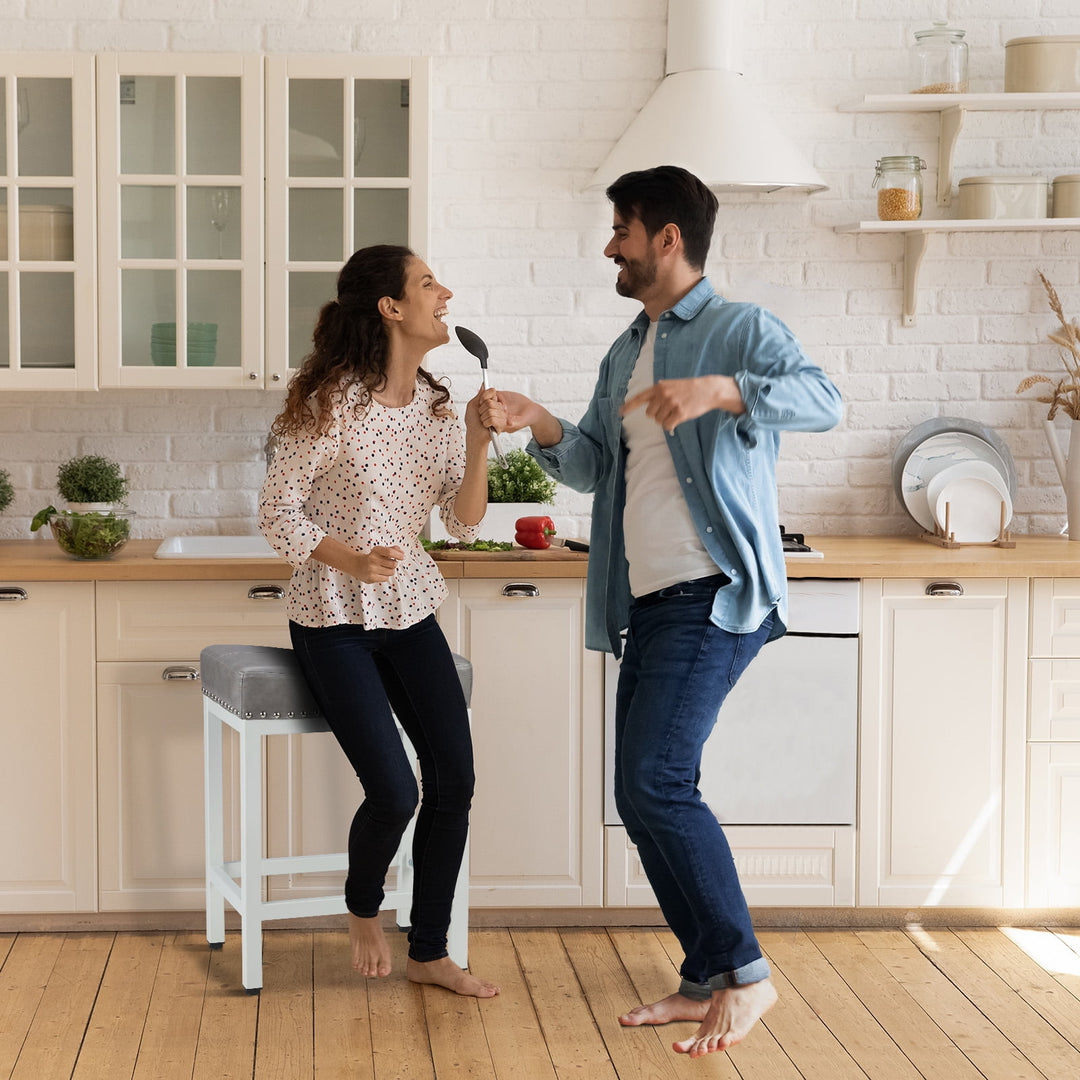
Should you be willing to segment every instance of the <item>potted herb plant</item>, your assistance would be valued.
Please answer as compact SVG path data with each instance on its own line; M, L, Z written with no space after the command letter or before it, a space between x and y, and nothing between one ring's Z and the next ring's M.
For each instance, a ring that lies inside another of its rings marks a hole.
M98 455L88 455L70 459L60 465L57 475L57 491L68 506L64 511L50 505L35 515L30 528L35 532L47 523L61 549L75 558L97 559L110 557L122 548L129 538L132 513L121 506L129 486L117 463Z
M550 513L558 485L524 449L512 449L505 453L506 468L491 460L488 465L488 507L480 526L481 537L497 541L514 541L515 523L519 517ZM434 508L429 523L430 538L435 541L449 538L439 516L439 508Z
M0 468L0 512L4 511L11 503L14 497L14 489L10 475L6 470Z

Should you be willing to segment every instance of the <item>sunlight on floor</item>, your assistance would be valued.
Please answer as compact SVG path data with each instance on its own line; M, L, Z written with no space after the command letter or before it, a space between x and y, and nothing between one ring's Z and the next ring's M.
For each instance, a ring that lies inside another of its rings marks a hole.
M1080 938L1080 934L1075 931L1061 931L1059 935L1048 930L1002 927L1000 931L1019 947L1046 971L1054 975L1067 975L1080 976L1080 950ZM1074 949L1061 938L1067 936L1075 939Z

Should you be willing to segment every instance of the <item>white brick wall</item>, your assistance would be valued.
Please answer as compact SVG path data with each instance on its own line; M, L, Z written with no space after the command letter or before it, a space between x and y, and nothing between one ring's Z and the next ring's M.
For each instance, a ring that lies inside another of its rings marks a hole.
M1016 531L1056 532L1064 522L1064 499L1040 429L1043 407L1015 397L1015 384L1030 372L1058 373L1059 360L1044 336L1055 327L1035 274L1041 268L1057 286L1068 310L1080 318L1080 233L932 235L922 271L917 326L900 325L901 241L896 237L839 235L833 225L874 216L871 177L877 156L913 152L927 159L929 191L937 179L937 118L932 115L841 114L836 107L865 93L904 91L911 32L942 16L968 30L973 90L1000 90L1005 39L1026 34L1080 34L1076 0L916 0L907 6L884 0L744 0L744 70L827 179L831 190L820 194L724 195L709 272L727 296L764 302L789 323L846 395L846 419L833 433L785 437L780 474L782 520L806 532L915 532L890 488L892 450L909 427L933 415L960 415L994 424L1011 449L1019 472ZM456 294L451 313L489 340L494 381L533 394L574 419L581 413L603 350L636 311L616 294L603 257L609 214L604 198L583 185L664 72L665 0L354 0L346 5L306 0L14 0L0 6L3 49L322 51L433 55L433 202L430 262ZM174 531L250 532L262 466L261 443L281 393L108 391L97 393L8 393L0 397L0 464L13 475L17 500L0 519L0 537L27 537L30 515L53 500L56 464L74 453L102 452L125 462L140 536ZM970 114L956 150L957 176L1003 171L1079 172L1080 113ZM432 355L431 366L467 396L478 380L473 361L456 344ZM589 498L563 491L558 504L563 533L585 529Z

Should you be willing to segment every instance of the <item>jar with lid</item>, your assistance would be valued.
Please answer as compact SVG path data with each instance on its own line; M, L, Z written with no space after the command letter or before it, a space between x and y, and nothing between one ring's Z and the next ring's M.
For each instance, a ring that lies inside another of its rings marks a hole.
M930 29L915 32L916 43L911 52L911 79L912 93L966 93L968 89L968 44L964 41L965 31L948 27L945 21L935 21Z
M919 219L922 209L922 187L921 170L927 166L920 157L899 155L883 157L877 161L873 186L877 191L877 212L880 220L893 221L906 221Z

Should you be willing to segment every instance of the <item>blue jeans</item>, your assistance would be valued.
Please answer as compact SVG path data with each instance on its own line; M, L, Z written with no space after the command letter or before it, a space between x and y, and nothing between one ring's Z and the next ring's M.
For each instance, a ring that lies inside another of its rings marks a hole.
M455 886L464 851L474 780L472 748L466 705L453 657L433 614L403 631L348 625L314 628L289 623L294 652L324 716L362 784L365 796L352 821L348 841L349 865L345 894L347 910L360 917L376 916L383 900L386 873L415 810L419 794L414 773L393 718L395 713L419 758L422 795L413 840L414 879L408 956L423 963L448 956L446 943Z
M758 946L726 836L698 790L702 749L726 695L769 636L773 615L751 634L731 634L708 620L716 591L729 580L721 574L664 588L633 601L616 696L615 733L615 803L666 919L684 951L680 992L692 998L707 999L713 989L761 981L771 971Z

